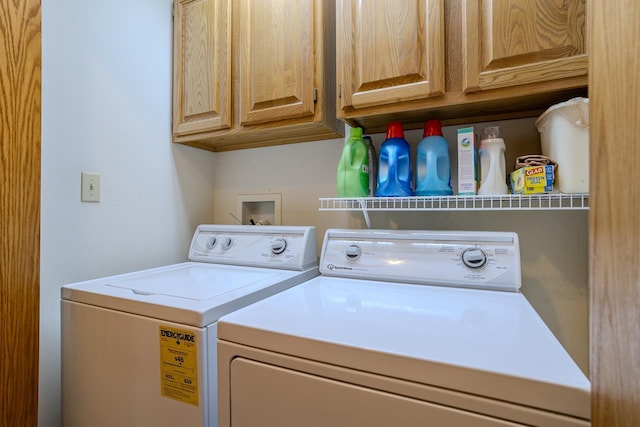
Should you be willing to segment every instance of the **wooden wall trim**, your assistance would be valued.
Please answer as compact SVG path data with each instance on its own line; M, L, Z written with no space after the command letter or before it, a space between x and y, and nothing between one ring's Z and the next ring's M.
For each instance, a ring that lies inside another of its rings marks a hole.
M640 96L640 3L636 0L590 0L589 28L590 153L590 186L591 190L589 232L591 306L590 329L590 358L592 389L592 426L597 427L637 426L640 421L640 189Z
M0 1L0 323L2 327L0 350L0 426L37 426L39 310L39 263L41 104L41 0Z

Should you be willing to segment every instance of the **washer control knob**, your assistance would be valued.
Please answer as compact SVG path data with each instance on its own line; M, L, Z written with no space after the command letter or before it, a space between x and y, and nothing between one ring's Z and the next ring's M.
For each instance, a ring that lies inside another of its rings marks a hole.
M231 238L229 237L224 237L223 239L222 237L221 245L222 249L226 251L227 250L231 248L233 242Z
M287 246L287 244L286 240L282 238L279 238L271 242L271 250L273 254L282 254L285 250Z
M215 237L210 237L206 243L206 245L207 249L211 249L210 250L214 248L218 242L217 238L214 236Z
M464 265L470 268L477 269L483 267L487 262L487 257L486 253L482 250L478 248L469 248L462 251L461 258Z
M362 252L362 250L359 246L355 245L350 245L346 250L346 255L347 259L352 260L356 260L361 256Z

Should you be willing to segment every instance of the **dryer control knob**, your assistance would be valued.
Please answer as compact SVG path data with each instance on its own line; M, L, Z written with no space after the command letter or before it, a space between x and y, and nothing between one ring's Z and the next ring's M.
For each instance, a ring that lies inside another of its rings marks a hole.
M271 242L271 250L273 254L282 254L285 250L287 246L287 243L285 239L279 238Z
M464 265L470 268L477 269L483 267L487 262L487 257L486 253L482 250L478 248L469 248L462 251L461 258Z
M207 249L212 249L216 246L217 242L218 242L216 236L209 238L206 244Z
M346 250L346 255L347 259L352 260L356 260L360 257L362 253L362 249L359 246L355 245L350 245Z
M222 249L226 251L227 250L230 248L231 248L233 242L231 238L230 237L226 237L222 239L221 245Z

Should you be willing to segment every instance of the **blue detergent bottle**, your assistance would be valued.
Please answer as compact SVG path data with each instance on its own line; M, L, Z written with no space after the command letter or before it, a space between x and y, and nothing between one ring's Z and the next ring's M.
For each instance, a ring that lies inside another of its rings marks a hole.
M451 172L448 143L442 136L441 124L439 120L429 120L425 123L423 137L417 148L416 171L416 187L415 194L419 196L445 196L454 194L450 183L451 177Z
M412 196L412 178L409 143L404 138L404 133L402 124L398 122L388 123L386 139L383 143L380 149L378 168L378 179L377 183L376 196L381 197L399 197Z

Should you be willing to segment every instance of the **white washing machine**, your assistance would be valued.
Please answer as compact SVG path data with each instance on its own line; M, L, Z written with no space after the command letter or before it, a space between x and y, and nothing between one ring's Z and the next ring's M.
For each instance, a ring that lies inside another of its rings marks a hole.
M220 316L284 290L318 275L315 227L245 226L202 225L196 229L189 251L189 262L67 285L62 288L62 376L63 426L68 427L101 427L217 426L216 334L217 322Z
M519 290L521 285L519 242L516 233L496 232L443 232L364 230L328 230L324 239L320 265L321 275L300 285L220 318L218 333L220 427L276 426L281 427L413 426L454 427L539 426L572 427L590 425L590 383Z

